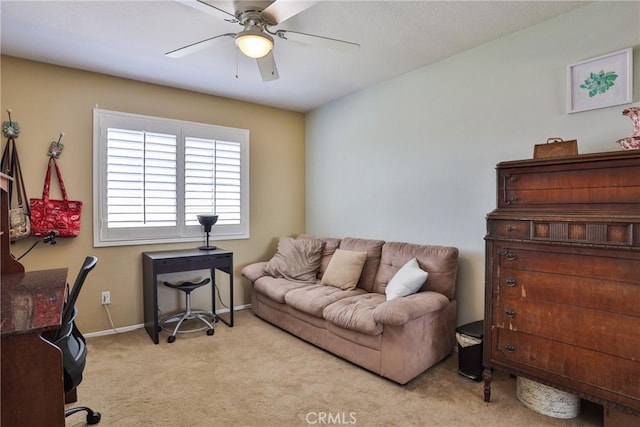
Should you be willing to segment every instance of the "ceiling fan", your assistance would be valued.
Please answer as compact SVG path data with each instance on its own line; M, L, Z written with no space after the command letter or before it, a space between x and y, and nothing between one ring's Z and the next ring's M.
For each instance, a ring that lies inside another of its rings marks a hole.
M279 78L273 54L274 39L289 40L305 43L320 43L333 48L346 49L360 48L359 44L347 41L289 30L281 29L271 29L270 27L276 26L316 4L318 1L304 1L276 0L272 2L266 1L235 1L235 14L230 13L203 0L177 0L178 2L218 17L230 23L236 23L244 27L241 32L220 34L179 48L166 53L166 57L177 58L182 57L201 50L214 44L219 40L225 38L233 38L237 46L244 55L256 59L263 81L271 81Z

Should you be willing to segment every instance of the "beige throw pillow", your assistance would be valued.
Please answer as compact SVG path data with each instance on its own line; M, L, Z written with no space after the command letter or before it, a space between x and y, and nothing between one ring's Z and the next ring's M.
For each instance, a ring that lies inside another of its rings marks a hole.
M315 282L318 269L320 265L324 244L320 239L296 239L288 237L281 237L278 244L277 252L265 266L264 269L266 273L274 277L282 277L291 280L307 282Z
M337 287L346 290L350 290L355 289L363 269L366 259L367 252L362 252L336 249L321 280L321 284Z

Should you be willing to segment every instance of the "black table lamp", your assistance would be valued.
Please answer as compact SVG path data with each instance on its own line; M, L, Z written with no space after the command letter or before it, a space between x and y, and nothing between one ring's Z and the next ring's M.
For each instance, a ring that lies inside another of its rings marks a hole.
M217 246L209 246L209 237L212 227L218 220L218 215L197 215L198 222L203 226L206 233L206 246L199 247L199 249L204 250L215 250Z

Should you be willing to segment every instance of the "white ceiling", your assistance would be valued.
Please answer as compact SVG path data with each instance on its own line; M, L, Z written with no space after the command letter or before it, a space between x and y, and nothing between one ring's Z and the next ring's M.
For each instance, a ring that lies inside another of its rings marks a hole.
M356 42L362 47L352 53L330 49L324 46L276 39L274 53L280 78L271 82L262 82L255 61L240 54L231 38L221 38L219 43L186 57L174 59L165 57L165 53L176 48L223 33L240 31L242 27L178 2L169 0L139 1L84 0L80 1L23 1L1 0L1 50L2 54L206 93L304 112L346 95L543 21L589 3L578 1L321 1L276 27ZM234 1L210 1L233 14Z

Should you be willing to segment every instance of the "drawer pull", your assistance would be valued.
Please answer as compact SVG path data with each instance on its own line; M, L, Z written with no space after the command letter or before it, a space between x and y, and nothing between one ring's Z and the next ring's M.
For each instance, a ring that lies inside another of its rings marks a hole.
M508 344L504 346L505 351L510 352L508 353L513 353L515 351L515 347L513 346L514 345Z
M506 308L505 311L506 316L510 318L514 318L516 314L514 310L510 308Z
M508 225L507 230L507 232L512 232L517 230L517 228L512 225Z
M507 258L507 260L512 261L516 259L517 258L516 254L515 254L508 249L506 249L500 254Z
M507 286L512 287L514 287L516 284L516 279L512 278L507 278L506 281Z
M507 181L509 181L514 182L518 180L517 176L513 176L509 174L505 174L504 176L503 187L503 198L504 202L508 205L517 200L516 196L511 197L507 197Z

